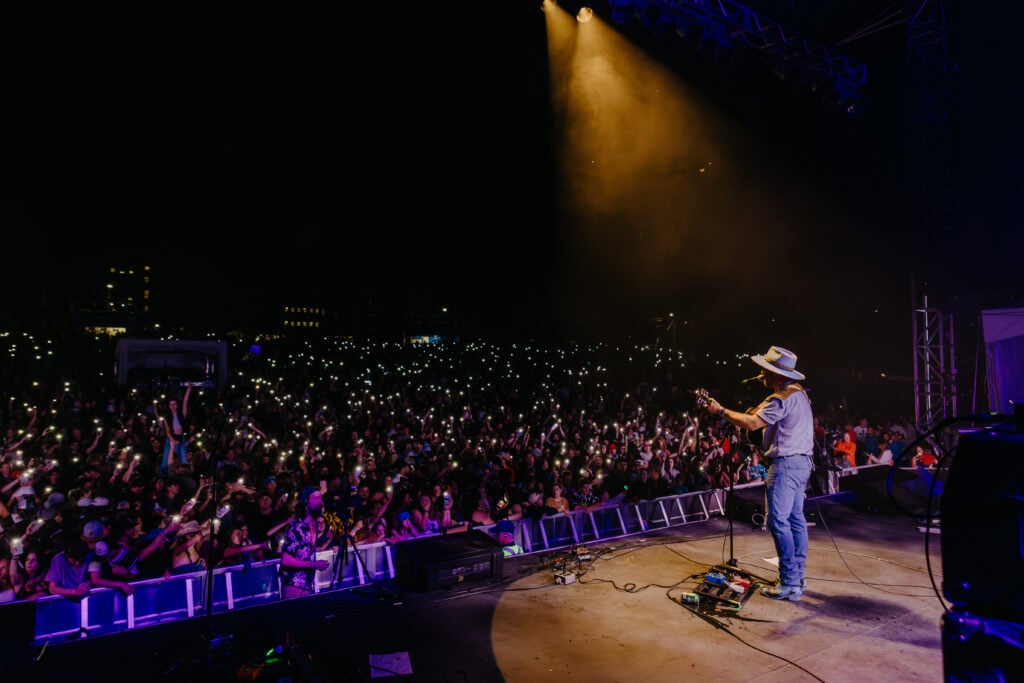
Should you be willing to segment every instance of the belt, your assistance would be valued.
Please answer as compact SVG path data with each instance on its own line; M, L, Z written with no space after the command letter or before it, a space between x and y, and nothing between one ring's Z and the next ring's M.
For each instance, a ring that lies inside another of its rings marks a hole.
M769 459L772 461L793 457L811 457L811 454L789 454L791 455L777 456L771 456Z

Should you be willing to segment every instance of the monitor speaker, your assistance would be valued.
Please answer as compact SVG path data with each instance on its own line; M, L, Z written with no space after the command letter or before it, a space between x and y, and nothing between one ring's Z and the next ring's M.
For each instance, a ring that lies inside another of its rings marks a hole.
M1018 623L1024 622L1024 532L1024 431L979 430L962 436L947 478L941 504L941 527L944 593L957 609L985 618L1002 619Z
M504 555L497 539L480 530L471 530L467 532L402 541L396 545L396 580L405 587L412 589L432 589L470 581L501 576Z

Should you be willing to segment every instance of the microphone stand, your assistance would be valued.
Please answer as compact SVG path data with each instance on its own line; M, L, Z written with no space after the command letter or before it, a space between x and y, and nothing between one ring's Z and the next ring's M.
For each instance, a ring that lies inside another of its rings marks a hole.
M735 494L735 481L741 468L737 468L734 472L730 467L728 494L726 509L728 520L729 556L724 564L713 567L710 571L728 575L732 574L751 580L750 586L743 594L738 602L726 600L722 600L721 596L715 592L704 589L697 591L702 594L717 600L730 604L732 609L738 609L750 596L758 583L767 585L770 581L752 573L739 569L739 564L734 554L734 522L733 517L737 510ZM748 447L752 446L748 436L744 430L741 437ZM745 384L762 379L760 375L746 379L741 382ZM734 450L730 448L730 456Z
M207 646L206 665L211 665L215 646L222 642L222 637L215 638L212 623L213 589L214 549L216 516L218 508L218 497L217 480L214 473L215 467L215 459L211 456L210 462L211 478L210 488L211 504L211 511L208 518L209 526L209 545L207 549L206 568L203 603L204 617L204 638Z
M213 441L214 445L206 465L207 473L210 479L210 510L207 520L210 534L206 556L206 565L202 604L204 624L201 637L205 648L205 655L202 660L180 658L168 669L164 672L165 677L187 662L193 665L198 665L203 672L209 671L213 664L213 657L215 650L226 642L230 643L234 636L215 634L212 623L215 523L218 507L218 495L216 469L219 458L215 454L216 444L219 444L219 438L227 419L226 417L218 430L217 437Z
M729 555L729 558L726 563L729 567L738 568L738 562L734 555L734 533L733 514L728 514ZM727 509L735 509L734 484L736 478L734 474L730 474L730 478Z
M212 612L213 608L213 593L215 546L219 499L217 468L220 459L217 448L220 443L220 438L230 417L225 417L221 424L213 441L214 447L211 451L207 465L207 472L210 479L210 509L207 520L209 527L209 543L206 555L206 573L203 600L204 626L203 636L206 646L205 664L207 668L212 667L214 651L226 642L230 643L234 636L216 634L213 628Z

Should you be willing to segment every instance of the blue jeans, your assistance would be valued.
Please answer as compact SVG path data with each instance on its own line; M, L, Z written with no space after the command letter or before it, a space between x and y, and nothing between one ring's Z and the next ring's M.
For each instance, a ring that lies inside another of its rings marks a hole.
M157 471L158 476L167 476L171 455L171 438L166 438L164 443L162 457ZM183 434L181 439L177 441L174 450L181 464L188 464L188 459L186 445L186 436Z
M784 586L800 586L804 577L808 546L808 535L804 509L805 491L812 469L811 458L806 456L792 456L774 460L769 467L766 483L766 496L767 526L772 536L779 561L780 583Z

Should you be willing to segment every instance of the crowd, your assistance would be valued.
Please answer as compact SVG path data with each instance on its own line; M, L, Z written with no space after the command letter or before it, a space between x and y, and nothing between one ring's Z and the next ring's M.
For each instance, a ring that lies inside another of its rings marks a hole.
M763 479L766 471L754 439L696 408L684 365L663 349L626 350L603 346L544 349L476 343L417 347L336 340L304 341L272 340L232 350L232 371L225 387L179 380L171 368L154 381L119 385L115 375L49 358L39 379L21 377L32 364L3 367L0 459L0 603L55 594L74 598L100 586L132 593L132 582L290 555L294 524L314 495L324 514L310 518L318 551L343 544L394 543L417 537L601 506L623 500L643 500ZM910 425L824 412L816 417L817 475L843 466L899 461L901 447L914 436ZM280 571L293 573L303 560L287 559Z

